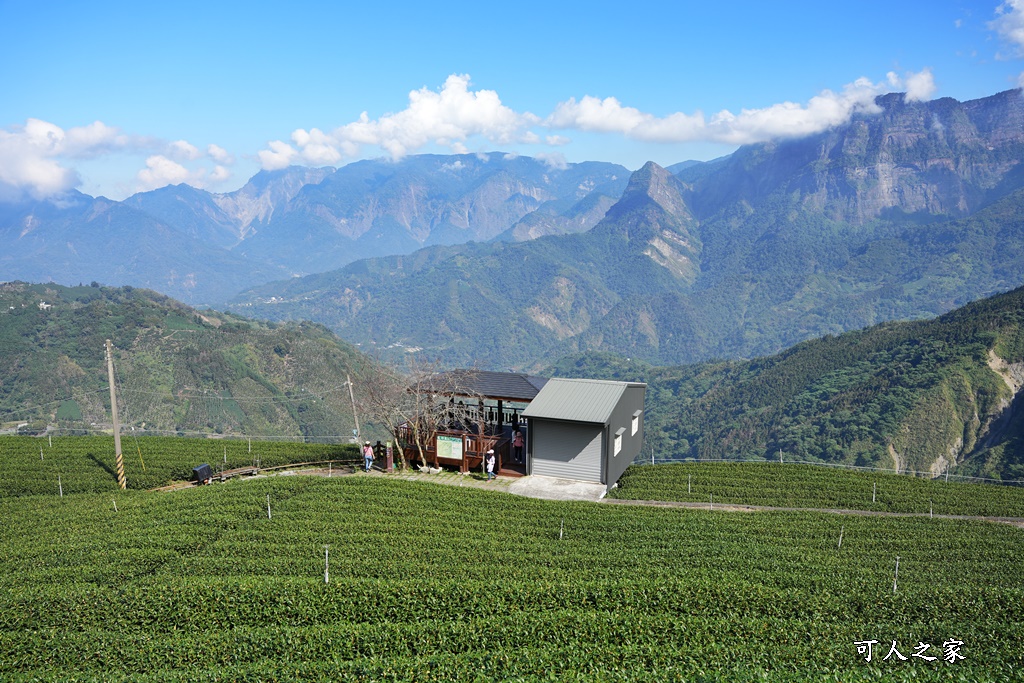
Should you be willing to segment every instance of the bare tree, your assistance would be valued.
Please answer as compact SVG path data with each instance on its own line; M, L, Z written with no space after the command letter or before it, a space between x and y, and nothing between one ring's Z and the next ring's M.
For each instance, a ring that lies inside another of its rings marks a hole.
M404 446L414 446L422 466L427 467L427 451L437 433L456 425L466 427L477 422L479 397L472 391L474 370L442 371L438 361L425 360L417 354L407 354L405 372L399 372L387 365L378 363L362 372L357 382L357 394L362 405L361 412L374 422L386 428L399 445L402 467L408 467Z

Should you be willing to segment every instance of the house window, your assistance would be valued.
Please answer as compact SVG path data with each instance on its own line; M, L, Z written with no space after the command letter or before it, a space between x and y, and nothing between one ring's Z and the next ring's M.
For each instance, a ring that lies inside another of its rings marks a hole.
M614 437L614 450L613 455L617 455L621 452L622 448L622 439L624 428L617 431Z
M640 417L642 411L639 410L634 413L632 418L631 435L636 435L639 429Z

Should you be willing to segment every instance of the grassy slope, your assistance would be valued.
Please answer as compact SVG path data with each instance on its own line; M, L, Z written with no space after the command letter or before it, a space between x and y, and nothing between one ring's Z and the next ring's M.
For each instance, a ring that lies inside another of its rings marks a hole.
M123 493L116 513L107 494L0 500L0 653L0 676L5 680L652 680L918 680L1022 681L1023 593L1017 566L1024 542L1019 530L1001 525L946 520L854 518L798 513L732 514L525 500L500 494L359 476L337 480L294 478L260 480L169 494ZM966 660L955 663L880 661L894 639L906 657L919 640L933 644L933 655L952 637L963 641ZM869 638L886 644L869 665L858 656L854 643ZM891 593L895 555L901 556L899 593ZM324 543L330 546L330 583L324 584ZM273 503L273 519L264 514L267 495ZM841 525L845 533L841 551L835 547Z

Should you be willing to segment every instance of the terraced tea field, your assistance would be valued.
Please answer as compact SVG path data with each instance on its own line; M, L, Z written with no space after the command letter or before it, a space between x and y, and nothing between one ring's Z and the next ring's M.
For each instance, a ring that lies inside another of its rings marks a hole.
M1008 525L956 520L840 516L800 512L748 514L529 500L493 492L360 475L345 478L275 477L165 493L139 491L5 497L0 504L0 679L7 681L442 681L509 680L694 681L1024 680L1024 591L1020 567L1024 531Z
M164 437L122 437L123 460L129 489L152 489L176 480L189 480L192 476L192 468L203 463L226 469L248 466L258 461L263 468L315 461L355 462L360 460L357 447L350 445L331 445L298 443ZM117 490L113 437L45 437L0 437L0 460L5 475L0 478L0 497L40 494L64 494L110 492Z
M949 482L893 474L855 471L811 465L754 462L746 463L696 462L650 466L633 466L626 471L608 497L625 500L647 500L710 503L713 497L713 503L798 508L860 510L884 512L1013 517L1024 518L1024 487Z

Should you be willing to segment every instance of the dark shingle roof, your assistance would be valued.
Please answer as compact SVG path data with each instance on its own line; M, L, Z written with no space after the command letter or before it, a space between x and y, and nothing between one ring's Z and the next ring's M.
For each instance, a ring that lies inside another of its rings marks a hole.
M438 393L442 393L475 398L480 397L494 400L498 399L521 402L531 402L548 380L545 378L518 373L495 372L463 369L441 373L430 383Z

